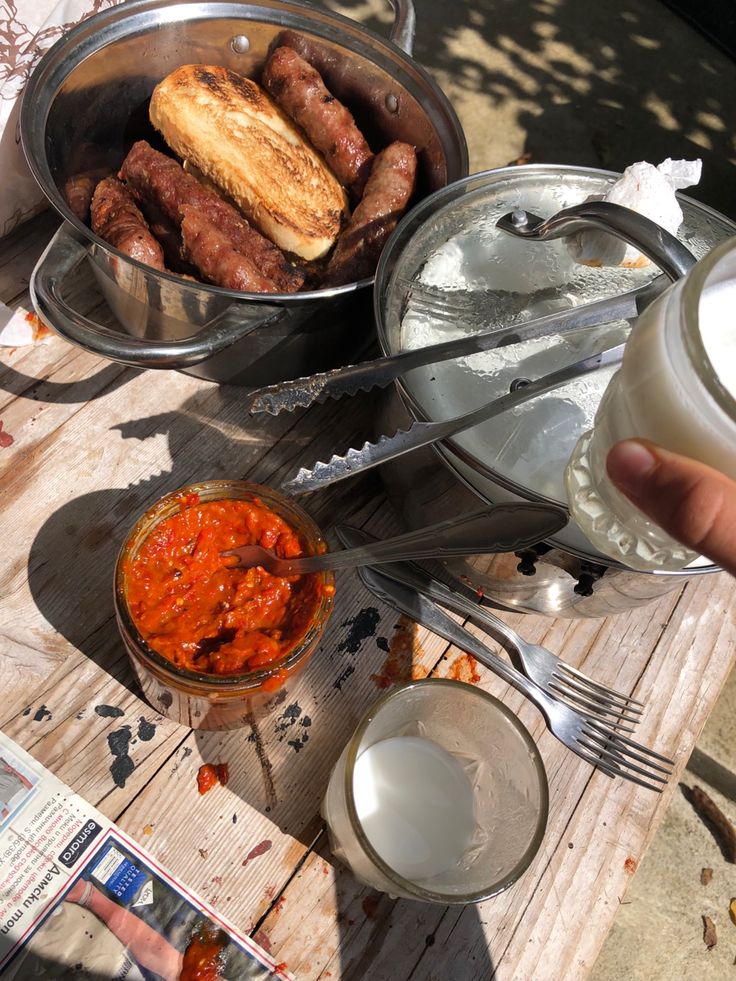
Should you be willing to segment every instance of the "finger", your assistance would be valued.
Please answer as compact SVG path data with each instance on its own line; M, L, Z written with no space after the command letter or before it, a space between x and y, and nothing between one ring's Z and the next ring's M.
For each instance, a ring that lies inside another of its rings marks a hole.
M674 538L736 575L736 482L706 465L672 453L643 440L625 440L612 447L607 459L607 471L612 482L649 517Z

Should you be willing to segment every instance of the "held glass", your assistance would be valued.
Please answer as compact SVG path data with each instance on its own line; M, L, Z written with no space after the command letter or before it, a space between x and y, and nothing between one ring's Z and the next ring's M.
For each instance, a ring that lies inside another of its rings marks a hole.
M678 543L635 507L608 479L604 462L612 445L625 438L640 437L717 469L736 479L736 324L732 316L736 302L736 237L717 247L647 309L636 322L626 348L622 366L610 382L596 413L593 429L583 434L572 454L564 477L572 515L596 549L636 570L679 570L697 560L697 554Z

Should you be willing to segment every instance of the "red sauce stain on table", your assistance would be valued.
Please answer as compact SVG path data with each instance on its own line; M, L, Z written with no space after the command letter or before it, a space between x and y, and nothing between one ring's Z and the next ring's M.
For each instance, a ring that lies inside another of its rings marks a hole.
M421 663L423 652L418 640L418 625L402 615L396 624L390 641L387 655L379 674L371 675L371 679L378 689L385 689L394 684L425 678L428 672Z
M272 841L267 839L262 841L251 850L241 864L244 868L253 859L261 856L269 851L272 846Z
M202 795L206 793L219 783L223 786L226 786L229 780L229 767L228 763L214 764L207 763L200 766L197 775L197 783L199 794Z
M477 669L477 662L475 658L467 654L462 654L454 660L447 676L448 678L459 681L472 684L480 683L481 677Z
M365 914L368 918L374 918L376 914L380 901L380 896L376 894L365 897L362 901L362 907Z
M183 966L178 981L220 981L226 976L222 973L224 968L224 950L228 943L227 935L217 929L212 928L203 930L191 940L186 949L183 959Z
M26 312L24 318L27 323L32 327L33 333L33 342L36 343L52 335L52 331L44 324L34 312Z
M0 419L0 448L6 448L10 446L14 443L14 437L10 434L3 430L3 423Z
M182 499L179 512L159 522L125 569L126 598L133 621L148 645L177 666L197 672L224 675L244 673L261 668L281 659L302 641L317 612L324 587L320 575L274 577L261 568L237 569L220 553L243 545L257 544L274 550L280 558L293 558L305 554L305 544L287 522L258 500L217 500L202 502L194 493ZM286 671L268 680L265 688L278 688L286 678Z
M270 939L266 933L261 928L254 936L253 940L268 953L271 953L272 947Z

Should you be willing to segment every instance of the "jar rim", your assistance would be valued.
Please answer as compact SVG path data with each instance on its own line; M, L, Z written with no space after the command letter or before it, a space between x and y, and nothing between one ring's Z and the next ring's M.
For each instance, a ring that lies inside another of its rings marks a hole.
M246 687L256 689L280 670L290 671L311 649L323 631L333 606L333 595L321 592L320 603L305 635L280 658L262 667L245 672L222 675L194 671L177 665L150 646L140 633L130 612L125 589L124 565L133 546L142 544L158 523L171 515L181 498L189 494L209 493L207 500L239 499L244 500L260 499L291 524L290 518L297 522L296 530L312 545L324 541L321 531L309 514L291 499L270 487L238 479L211 479L191 483L170 492L157 500L138 516L124 540L115 565L113 584L114 602L120 628L135 647L137 655L170 678L188 684L197 689L215 690L225 693ZM334 574L329 570L317 574L327 586L334 583ZM238 491L237 497L227 492Z

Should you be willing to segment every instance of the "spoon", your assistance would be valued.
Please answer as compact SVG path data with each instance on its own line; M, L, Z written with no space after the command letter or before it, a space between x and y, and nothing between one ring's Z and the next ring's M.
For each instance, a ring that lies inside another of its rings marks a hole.
M280 559L272 550L256 545L248 545L221 552L222 557L235 556L238 560L230 568L247 568L259 566L275 576L287 576L411 559L441 559L456 556L514 551L539 543L562 529L568 521L567 509L551 504L515 502L489 507L481 511L460 516L382 541L372 542L356 548L291 559Z

